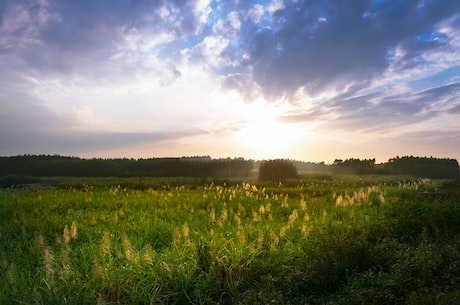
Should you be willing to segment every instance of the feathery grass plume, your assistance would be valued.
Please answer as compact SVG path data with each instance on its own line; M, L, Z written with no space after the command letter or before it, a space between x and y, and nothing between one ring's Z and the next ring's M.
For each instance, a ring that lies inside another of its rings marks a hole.
M344 196L340 195L336 198L336 202L335 205L338 206L342 206L346 205L344 203L343 197Z
M288 199L288 194L286 194L283 199L281 205L281 207L286 208L290 207L289 206Z
M309 231L309 227L307 227L307 226L304 222L302 225L301 232L303 237L306 237L308 235Z
M228 218L227 209L225 208L223 209L218 221L218 224L221 228L227 220Z
M286 232L288 228L287 226L283 226L280 230L279 236L280 238L284 238L286 234Z
M300 203L300 207L302 211L305 211L307 207L307 205L303 195L301 197Z
M260 216L256 211L252 210L252 218L254 222L258 222L261 221L261 217Z
M295 221L296 220L298 219L298 214L297 209L294 209L292 213L290 214L288 218L288 222L287 226L288 228L292 228Z
M179 229L175 228L173 232L173 237L172 241L174 245L178 245L181 241L181 234Z
M327 213L326 209L323 209L322 215L322 219L323 223L325 223L327 218L328 213Z
M70 276L72 269L72 267L70 261L70 249L69 245L66 244L65 246L61 248L61 257L62 269L60 273L60 276L61 280L65 280Z
M139 256L137 251L135 250L130 241L126 235L127 234L123 234L122 237L122 242L124 250L124 257L129 261L133 263L138 263L139 259Z
M74 240L78 238L78 233L77 226L74 220L71 225L70 232L70 236L71 240Z
M265 214L266 210L265 211L265 207L262 203L262 206L261 204L259 208L259 212L261 215Z
M306 223L307 222L310 220L310 216L309 216L308 212L305 212L303 219Z
M265 206L265 211L267 212L271 212L271 204L269 201Z
M65 243L69 243L71 240L71 231L69 230L68 225L65 225L63 233L63 238L65 242Z
M237 213L234 214L234 219L237 225L241 225L241 220Z
M182 227L182 231L183 237L185 243L188 244L190 243L189 232L189 228L188 223L184 223Z
M110 236L108 232L104 232L100 244L99 249L100 247L100 252L101 256L107 256L110 254L111 250L111 243Z
M149 242L145 247L144 252L143 258L145 262L149 263L147 264L152 264L153 262L153 256L154 252Z
M50 277L54 275L55 271L54 265L55 263L55 258L54 254L50 248L46 246L45 246L43 250L43 253L45 265L45 270L47 277Z
M272 242L271 245L271 249L274 250L276 249L278 245L280 240L279 241L279 236L272 230L270 230L270 238Z
M216 219L215 212L215 211L213 208L210 212L209 219L210 223L214 224Z
M242 245L246 245L247 243L247 232L242 226L238 226L238 229L236 233L237 239L239 244Z
M257 243L257 247L258 249L262 249L264 244L264 234L262 230L259 230L258 233Z
M240 203L238 203L238 208L237 212L239 216L242 212L246 211L245 210L245 207Z

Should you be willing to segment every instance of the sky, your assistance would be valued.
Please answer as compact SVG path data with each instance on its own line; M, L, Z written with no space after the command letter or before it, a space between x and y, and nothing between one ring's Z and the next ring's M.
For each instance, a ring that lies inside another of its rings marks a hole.
M0 155L45 154L71 155L86 158L210 156L214 158L239 157L257 160L279 158L331 163L336 159L357 158L376 158L377 162L385 162L392 157L410 155L460 159L460 1L444 0L352 0L270 0L254 1L232 0L0 0Z

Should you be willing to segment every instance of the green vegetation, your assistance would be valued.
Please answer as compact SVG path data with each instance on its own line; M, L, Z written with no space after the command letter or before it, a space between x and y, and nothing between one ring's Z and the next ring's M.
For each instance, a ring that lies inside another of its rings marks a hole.
M138 188L122 179L92 185L76 183L55 184L56 188L0 189L0 304L456 304L460 303L460 195L460 182L456 181L443 183L426 180L394 180L390 177L327 177L315 177L296 187L273 187L245 184L224 187L215 185L203 187L190 185Z

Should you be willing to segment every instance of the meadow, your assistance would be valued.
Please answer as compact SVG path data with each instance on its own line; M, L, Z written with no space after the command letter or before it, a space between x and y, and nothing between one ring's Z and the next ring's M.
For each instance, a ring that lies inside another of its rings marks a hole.
M282 185L238 183L200 185L151 183L153 181L99 180L81 180L48 186L0 189L0 304L460 304L460 181L435 181L394 177L318 176Z

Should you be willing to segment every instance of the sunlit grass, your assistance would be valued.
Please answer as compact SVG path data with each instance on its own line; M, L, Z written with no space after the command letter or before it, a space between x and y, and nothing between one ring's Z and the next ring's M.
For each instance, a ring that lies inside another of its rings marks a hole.
M247 183L232 187L212 185L192 189L184 186L140 189L112 184L106 187L89 185L43 190L0 190L0 248L0 304L168 304L295 303L324 304L327 300L331 304L411 304L428 294L440 302L458 300L460 273L453 267L460 263L460 228L455 224L460 214L459 204L455 194L428 201L419 197L420 190L435 190L430 181L368 182L333 180L322 183L300 184L295 187L265 187ZM411 294L393 286L398 281L414 290ZM410 252L418 257L411 259Z

